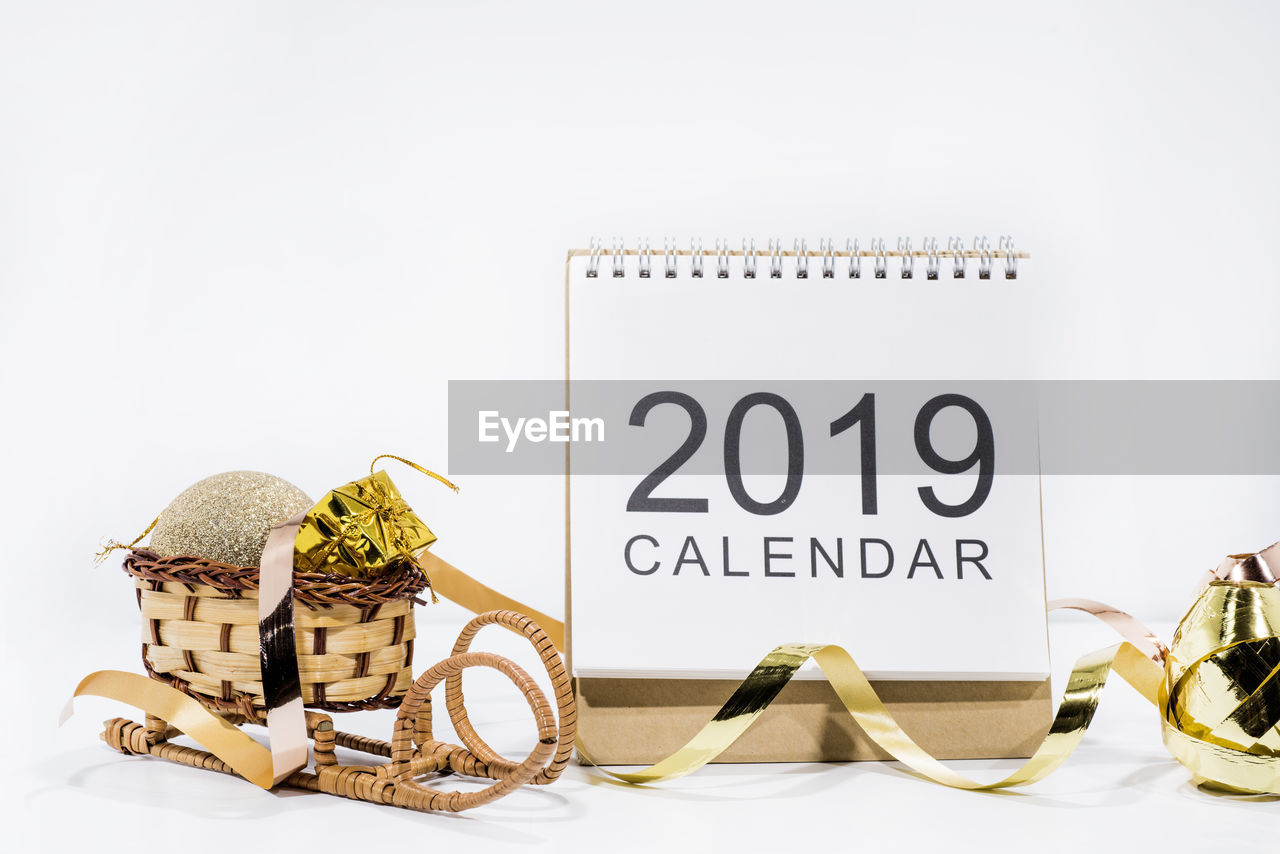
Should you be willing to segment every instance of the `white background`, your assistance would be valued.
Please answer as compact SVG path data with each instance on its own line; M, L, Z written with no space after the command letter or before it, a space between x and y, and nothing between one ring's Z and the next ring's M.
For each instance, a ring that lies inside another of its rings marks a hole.
M559 377L564 250L593 236L770 237L1014 234L1041 275L1048 307L1041 332L1044 376L1062 378L1278 378L1276 233L1280 230L1274 6L1155 3L603 4L2 3L0 7L0 280L4 487L0 497L11 602L4 623L7 778L17 791L4 802L33 841L114 843L148 851L311 839L517 847L521 835L603 844L656 831L675 847L714 835L778 842L794 832L834 841L943 840L950 846L1068 845L1097 832L1129 840L1259 840L1275 805L1215 800L1191 788L1159 746L1155 718L1116 700L1069 769L1022 799L937 791L880 766L719 769L646 795L587 785L585 775L464 818L433 818L315 798L273 799L231 779L112 756L94 741L93 721L122 711L95 700L62 732L50 724L80 674L103 666L137 670L137 616L124 578L89 562L101 536L132 537L189 482L228 468L271 470L316 494L359 475L372 455L389 450L437 467L446 459L444 396L447 379ZM1105 598L1156 621L1179 617L1196 576L1228 552L1258 549L1279 537L1275 478L1072 479L1045 486L1049 594ZM470 478L458 497L404 474L396 478L440 537L439 553L514 596L558 612L562 555L558 481ZM440 642L419 647L423 666L464 620L455 607L420 614ZM1056 672L1083 648L1054 646Z

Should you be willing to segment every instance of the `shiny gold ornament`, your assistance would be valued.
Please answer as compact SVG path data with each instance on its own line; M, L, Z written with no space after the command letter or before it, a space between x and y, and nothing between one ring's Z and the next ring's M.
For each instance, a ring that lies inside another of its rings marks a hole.
M1159 700L1163 715L1164 742L1175 758L1190 770L1196 782L1230 791L1250 793L1280 793L1280 580L1280 547L1280 542L1256 554L1232 556L1225 560L1177 628L1171 644Z
M328 493L306 515L295 539L295 570L306 572L330 572L356 577L378 577L404 563L417 563L417 559L437 538L407 504L385 471L373 472L371 463L371 474ZM456 491L457 487L444 478L399 457L392 457L438 480Z
M160 515L152 528L148 548L159 556L192 555L235 566L257 566L270 530L275 525L311 507L313 502L302 490L285 480L266 473L247 471L231 471L207 477L181 492Z

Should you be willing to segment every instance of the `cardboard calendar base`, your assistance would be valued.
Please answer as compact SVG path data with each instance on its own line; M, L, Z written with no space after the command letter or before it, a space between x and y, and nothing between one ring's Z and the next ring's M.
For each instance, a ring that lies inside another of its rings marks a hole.
M1030 756L1049 728L1053 711L1049 680L1035 681L879 681L872 684L892 715L922 748L939 759L1018 758ZM580 678L575 681L580 739L595 761L603 765L647 765L658 761L680 747L711 718L737 686L737 681L706 679ZM828 682L821 680L795 680L789 683L749 730L715 761L724 763L883 760L892 758L871 743L846 711Z

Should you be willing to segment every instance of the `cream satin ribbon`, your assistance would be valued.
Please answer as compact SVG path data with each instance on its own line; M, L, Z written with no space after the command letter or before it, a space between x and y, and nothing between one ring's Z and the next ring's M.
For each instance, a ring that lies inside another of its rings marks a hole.
M298 530L307 514L303 512L273 527L268 536L260 562L258 599L261 675L273 767L273 786L308 764L309 752L304 706L297 660L293 605L294 545Z

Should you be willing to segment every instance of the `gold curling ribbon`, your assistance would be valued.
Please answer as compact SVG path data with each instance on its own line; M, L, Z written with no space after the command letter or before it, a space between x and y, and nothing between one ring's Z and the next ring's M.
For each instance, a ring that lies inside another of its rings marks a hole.
M711 720L682 747L656 764L631 773L612 772L595 763L580 738L575 746L582 757L605 774L628 783L641 784L674 779L692 773L720 755L753 724L802 665L811 658L820 666L850 715L878 746L923 777L954 788L985 790L1029 784L1044 778L1061 764L1077 746L1095 713L1103 687L1113 669L1152 704L1156 706L1164 669L1152 656L1162 657L1163 646L1135 620L1121 621L1109 616L1124 613L1091 600L1061 600L1050 607L1074 608L1096 614L1132 640L1087 654L1077 661L1054 721L1042 744L1022 767L1004 779L990 783L975 782L947 768L918 745L897 724L852 656L838 645L789 643L776 647L761 660ZM496 609L514 610L531 616L562 650L565 625L485 586L430 552L422 557L441 596L478 613Z
M1088 599L1063 599L1048 603L1049 610L1068 608L1088 612L1117 630L1125 642L1086 654L1077 660L1047 736L1026 763L1007 777L987 784L972 780L947 768L912 740L894 720L849 652L836 645L791 643L778 646L763 658L708 724L672 754L651 766L629 773L609 771L595 763L579 737L576 746L581 757L607 775L631 784L653 783L685 776L715 759L752 725L796 672L810 657L819 665L849 713L877 746L924 778L951 787L970 790L990 790L1031 784L1046 777L1066 760L1080 742L1091 721L1108 678L1113 670L1161 713L1165 744L1176 759L1191 771L1196 782L1245 793L1280 794L1280 756L1269 750L1242 750L1192 721L1190 727L1171 724L1168 679L1175 669L1168 648L1140 622L1121 610ZM487 587L434 555L425 555L443 596L478 613L499 608L526 613L541 625L561 650L565 625ZM1280 590L1272 577L1269 585L1230 576L1243 589L1239 596L1276 595ZM1228 623L1211 654L1241 647ZM1280 612L1252 603L1241 611L1275 613L1269 624L1280 622ZM1218 570L1220 579L1241 572L1230 567ZM1185 618L1175 638L1175 654L1179 636L1190 629ZM1273 553L1280 558L1280 544L1259 555ZM1279 666L1266 679L1280 681ZM1233 565L1251 556L1236 556ZM1279 644L1273 633L1262 633Z
M272 753L242 731L207 709L195 700L164 683L141 675L121 671L105 670L90 674L81 681L72 696L92 695L119 701L136 707L168 723L190 737L224 762L238 774L263 789L270 789L274 782ZM70 708L62 718L69 717Z
M431 552L426 552L418 557L419 565L431 580L433 590L450 601L477 614L495 610L512 610L531 618L543 629L558 649L563 651L565 630L564 623L486 586Z
M684 776L713 761L753 724L802 665L811 658L820 666L850 715L878 746L925 778L954 788L984 790L1024 785L1043 779L1063 762L1079 743L1095 712L1104 685L1112 669L1155 706L1164 670L1151 656L1164 650L1161 644L1148 642L1149 632L1130 617L1132 626L1106 620L1132 640L1087 654L1077 661L1051 729L1032 757L1012 775L992 783L979 783L953 772L921 748L897 724L852 656L838 645L789 643L776 647L761 660L711 720L682 747L656 764L631 773L611 772L595 763L580 738L575 746L582 757L605 774L632 784L659 782ZM563 650L564 623L540 613L485 586L429 552L422 559L441 595L477 613L497 609L515 610L535 619L558 647ZM1075 608L1099 615L1124 613L1090 600L1065 600L1053 606Z
M989 783L976 782L952 771L921 748L898 725L878 697L866 676L846 650L836 645L783 644L766 655L713 719L684 746L654 765L632 773L603 772L626 782L640 784L673 779L695 771L727 749L758 717L802 665L812 658L820 667L850 714L873 742L921 776L952 788L987 790L1029 784L1044 778L1061 764L1079 743L1093 716L1108 676L1113 669L1154 705L1162 674L1161 667L1130 643L1126 642L1084 655L1077 661L1055 719L1042 744L1022 767L1004 779ZM579 743L579 752L591 763L591 759Z

